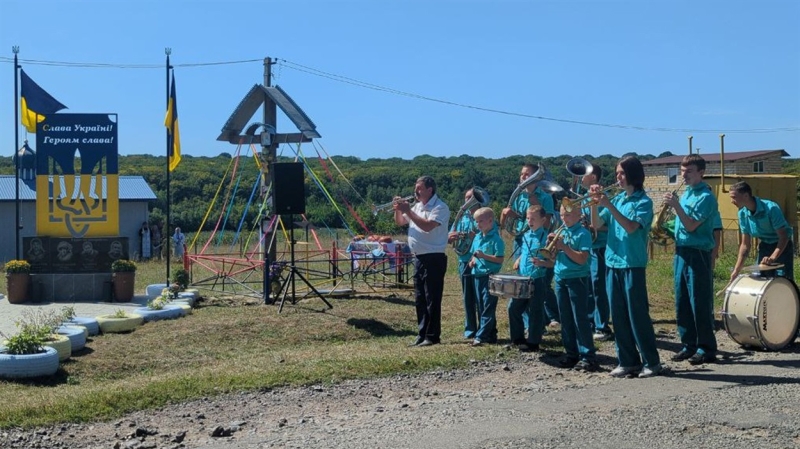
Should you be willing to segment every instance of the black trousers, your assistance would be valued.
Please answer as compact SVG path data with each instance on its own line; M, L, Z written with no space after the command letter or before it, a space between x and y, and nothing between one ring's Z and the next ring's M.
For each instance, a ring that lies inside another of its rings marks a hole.
M423 338L437 343L440 342L441 324L441 307L445 276L447 268L447 257L445 253L431 253L416 256L414 261L415 271L413 278L414 282L416 312L418 325L418 335Z

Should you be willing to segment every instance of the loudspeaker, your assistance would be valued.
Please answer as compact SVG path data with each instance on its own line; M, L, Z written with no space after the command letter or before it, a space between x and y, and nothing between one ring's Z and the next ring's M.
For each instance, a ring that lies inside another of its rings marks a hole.
M305 214L304 163L272 163L273 183L273 194L275 210L275 214L281 215L298 214Z

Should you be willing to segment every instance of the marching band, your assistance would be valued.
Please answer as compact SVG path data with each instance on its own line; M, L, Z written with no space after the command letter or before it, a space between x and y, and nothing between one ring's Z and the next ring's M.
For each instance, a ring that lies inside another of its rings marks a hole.
M618 364L608 373L613 377L652 377L662 372L647 292L648 243L664 245L674 240L674 287L676 323L682 347L669 359L697 365L716 362L717 343L714 332L713 268L718 255L722 223L716 197L704 179L706 162L700 155L690 154L682 159L679 188L665 194L661 208L655 213L652 200L644 189L645 175L642 163L634 155L621 158L615 167L615 185L601 187L602 168L581 158L572 158L566 167L576 184L560 202L560 213L557 217L553 194L566 194L561 186L545 179L549 176L543 164L524 164L518 182L497 222L489 205L489 192L480 187L470 187L444 242L451 244L457 256L465 316L463 337L474 346L497 342L496 311L498 297L506 297L511 345L522 351L538 351L546 328L560 329L565 353L559 365L589 372L598 370L594 341L614 340ZM794 279L792 231L777 203L755 196L747 182L739 182L730 188L730 200L738 209L739 227L742 237L737 259L728 283L722 315L726 330L737 343L779 350L795 339L800 319L800 303ZM432 227L415 219L435 195L418 182L415 193L427 193L416 197L415 215L405 198L395 198L392 204L397 224L412 223L411 233L424 242L433 228L445 229L447 218ZM426 296L425 277L414 274L420 332L414 345L425 346L439 342L437 311L426 314L432 303ZM510 255L516 275L499 275L505 253L501 230L513 238ZM740 273L753 271L744 266L753 238L759 238L757 276ZM752 319L763 315L763 326L739 321L752 306ZM756 301L753 296L747 289L761 289ZM772 311L770 331L766 323L768 309ZM771 293L771 302L761 298Z

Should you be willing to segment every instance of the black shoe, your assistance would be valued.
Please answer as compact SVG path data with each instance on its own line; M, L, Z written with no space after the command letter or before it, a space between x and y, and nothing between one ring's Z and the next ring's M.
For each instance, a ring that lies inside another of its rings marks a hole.
M708 363L712 363L716 361L716 357L711 354L700 353L696 353L688 358L688 362L692 365L698 365Z
M416 346L421 347L431 346L436 344L439 343L428 339L424 339L423 341L416 345Z
M517 345L517 349L518 348L520 352L537 352L541 349L540 348L539 344L525 343L524 343Z
M675 354L669 358L673 361L681 361L686 360L691 358L696 354L693 352L689 351L685 349L682 349L682 350Z
M424 342L425 341L424 337L418 336L413 343L412 343L408 346L414 347L412 346L417 346Z
M590 372L594 372L598 370L600 366L596 362L592 362L585 360L580 360L573 368L580 371Z
M568 356L564 357L558 361L559 366L565 368L571 368L575 367L578 363L580 359L576 358Z

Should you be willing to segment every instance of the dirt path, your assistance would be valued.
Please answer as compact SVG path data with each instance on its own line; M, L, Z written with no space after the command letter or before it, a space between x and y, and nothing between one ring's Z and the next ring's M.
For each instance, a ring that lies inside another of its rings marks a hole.
M697 366L666 361L667 373L652 379L612 379L606 374L614 365L613 344L604 344L598 355L605 372L589 374L555 367L560 354L534 353L515 358L513 351L498 347L496 361L476 363L470 369L347 382L330 387L318 386L236 394L194 401L149 412L137 412L115 422L86 425L66 425L27 431L0 431L1 448L215 448L235 449L273 447L399 448L424 446L442 448L559 447L660 448L683 447L769 448L800 447L800 422L798 418L800 347L797 343L780 352L745 351L719 331L720 363ZM673 335L659 335L660 354L665 361L678 346Z

